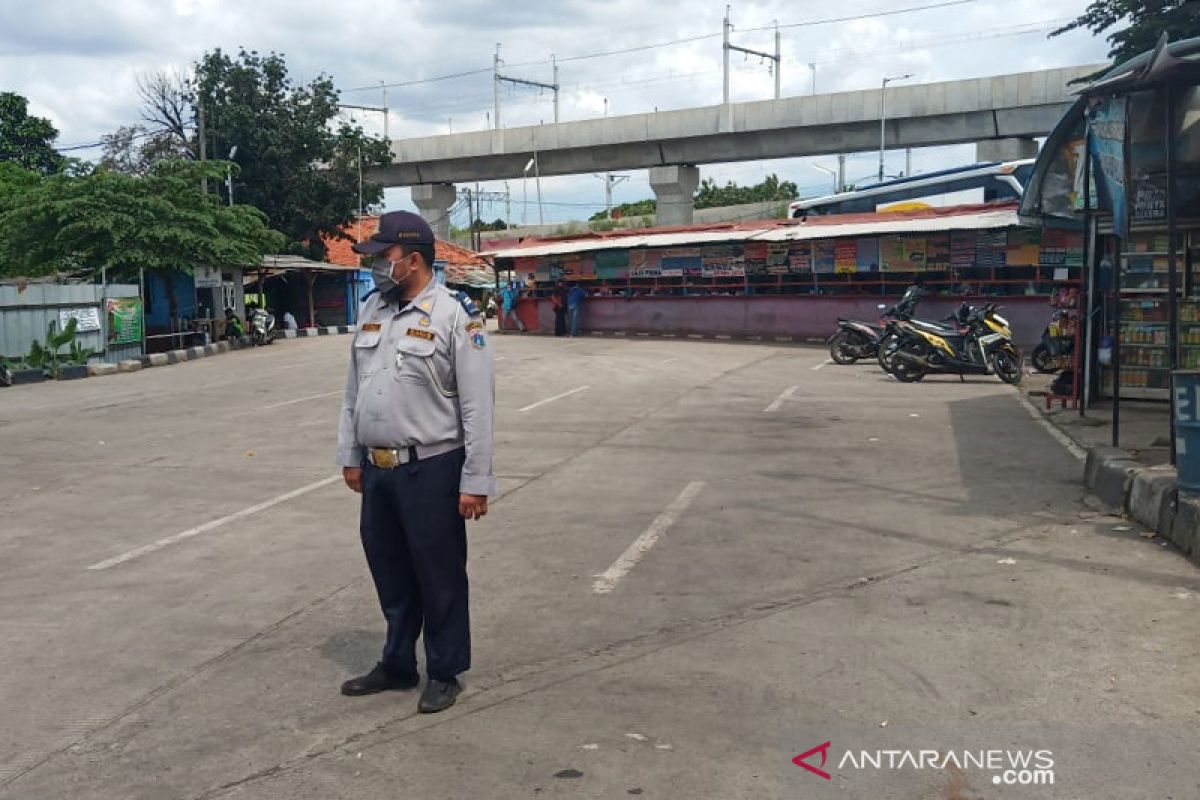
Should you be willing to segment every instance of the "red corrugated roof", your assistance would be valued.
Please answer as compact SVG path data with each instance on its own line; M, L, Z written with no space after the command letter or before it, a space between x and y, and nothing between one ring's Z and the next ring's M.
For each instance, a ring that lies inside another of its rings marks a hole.
M328 252L326 260L330 263L354 267L360 266L360 256L351 249L354 242L367 238L378 229L378 216L367 216L343 229L352 239L330 238L323 240ZM472 251L449 242L438 239L435 245L437 259L446 262L449 267L490 267L487 261Z
M489 249L494 251L563 242L596 241L611 240L618 243L623 238L644 236L652 234L694 233L732 231L760 231L800 226L809 228L888 221L935 219L985 212L1017 209L1018 202L1000 202L994 203L962 205L898 211L809 216L805 219L776 219L659 227L622 229L584 233L554 237L529 237L503 248L491 242Z

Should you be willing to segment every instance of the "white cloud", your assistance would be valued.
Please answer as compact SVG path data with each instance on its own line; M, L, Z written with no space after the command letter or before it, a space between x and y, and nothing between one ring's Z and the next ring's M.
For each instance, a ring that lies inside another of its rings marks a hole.
M490 0L416 0L399 6L392 0L370 0L338 5L322 0L261 0L253 4L218 0L122 0L101 4L75 0L0 6L0 87L28 96L32 108L56 121L63 143L89 142L140 117L135 86L137 73L170 67L185 71L205 52L214 48L282 52L297 82L327 72L343 90L482 69L479 75L388 90L392 138L485 128L492 110L491 60L499 41L507 75L546 82L552 79L548 62L551 52L559 56L562 120L600 117L607 97L611 116L719 103L721 95L721 3L645 3L640 0L533 0L502 5ZM733 7L733 43L760 51L774 48L771 24L782 24L783 95L809 94L814 62L819 92L874 87L883 75L911 72L922 82L1102 61L1108 44L1080 31L1047 41L1044 30L1020 33L1019 24L1076 17L1087 0L981 0L947 8L826 25L786 27L795 23L917 5L917 0L846 0L837 4L752 0ZM750 183L771 172L816 190L828 181L803 158L773 162L705 166L702 175ZM543 192L555 219L586 216L588 209L569 203L603 204L603 182L588 175L543 180ZM506 86L502 96L502 118L506 127L553 119L550 93ZM775 79L757 58L731 57L731 96L736 100L770 98ZM697 41L603 58L574 60L570 57L703 36ZM645 173L636 174L614 192L619 201L649 196ZM383 102L380 89L344 93L345 101L372 106ZM917 166L964 158L963 147L941 154L917 154ZM872 154L851 158L854 171L870 173ZM379 115L355 112L366 128L381 131ZM391 191L392 202L406 202L407 191Z

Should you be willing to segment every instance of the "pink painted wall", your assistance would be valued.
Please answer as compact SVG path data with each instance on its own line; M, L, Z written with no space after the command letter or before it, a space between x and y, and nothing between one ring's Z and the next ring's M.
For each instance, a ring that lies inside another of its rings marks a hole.
M873 321L879 314L878 303L894 304L899 297L775 296L687 297L590 298L585 302L581 324L581 331L629 332L742 336L826 338L836 330L838 316ZM918 307L919 318L935 320L952 313L963 299L975 305L996 301L1002 308L999 313L1011 323L1018 346L1027 352L1039 341L1050 315L1049 298L1042 296L1011 296L999 298L971 296L964 298L927 298ZM530 331L553 332L553 314L548 298L522 299L517 312Z

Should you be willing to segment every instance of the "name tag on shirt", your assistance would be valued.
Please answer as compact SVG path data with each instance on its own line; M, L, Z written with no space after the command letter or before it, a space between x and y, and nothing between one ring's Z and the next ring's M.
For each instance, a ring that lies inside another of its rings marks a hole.
M366 332L375 332L381 330L381 323L365 323L360 326L359 330Z
M407 331L407 335L423 339L430 341L434 341L436 337L433 332L416 328L409 328Z

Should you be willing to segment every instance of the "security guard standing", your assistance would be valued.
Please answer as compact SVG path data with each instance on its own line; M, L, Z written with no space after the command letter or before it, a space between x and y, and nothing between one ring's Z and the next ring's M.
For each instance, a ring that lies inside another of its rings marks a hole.
M372 272L376 288L364 301L354 339L339 428L337 459L349 488L362 494L360 535L388 629L381 660L368 674L346 681L341 689L346 696L416 688L419 682L415 653L417 635L424 635L428 681L417 706L422 713L439 712L451 706L462 688L456 677L470 667L466 522L486 515L488 496L495 492L492 458L494 395L493 364L480 311L465 294L452 291L433 280L434 234L424 219L406 211L383 214L378 232L352 249L373 257Z

